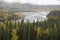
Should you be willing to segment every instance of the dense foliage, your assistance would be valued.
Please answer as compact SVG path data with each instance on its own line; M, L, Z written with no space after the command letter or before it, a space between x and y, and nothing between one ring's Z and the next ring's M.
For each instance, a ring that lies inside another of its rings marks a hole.
M4 11L0 11L0 22L3 22L9 20L14 20L22 18L20 17L22 16L14 14L14 12Z
M10 20L11 21L6 21L2 24L0 24L0 40L59 40L60 38L60 17L56 17L58 16L54 17L49 17L47 20L40 22L37 21L37 22L34 21L33 23L29 23L29 20L26 24L24 21L24 20L23 18L21 22L15 22L17 21L14 22Z

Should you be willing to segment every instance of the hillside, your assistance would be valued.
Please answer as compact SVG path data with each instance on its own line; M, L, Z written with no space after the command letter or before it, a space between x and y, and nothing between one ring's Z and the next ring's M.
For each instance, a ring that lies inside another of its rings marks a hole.
M58 10L54 10L50 12L47 16L47 17L52 16L57 17L55 16L59 16L60 18L60 11Z

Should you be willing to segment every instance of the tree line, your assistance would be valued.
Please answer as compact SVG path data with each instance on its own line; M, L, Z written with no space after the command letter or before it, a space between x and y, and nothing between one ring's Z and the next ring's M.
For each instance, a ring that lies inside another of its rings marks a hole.
M47 20L38 22L39 21L35 22L35 20L33 23L29 23L29 21L26 23L25 24L24 20L23 18L21 22L17 22L15 19L15 22L11 21L12 20L3 22L3 24L0 24L0 40L59 40L60 38L59 39L60 35L60 17L56 16L57 17L49 17Z

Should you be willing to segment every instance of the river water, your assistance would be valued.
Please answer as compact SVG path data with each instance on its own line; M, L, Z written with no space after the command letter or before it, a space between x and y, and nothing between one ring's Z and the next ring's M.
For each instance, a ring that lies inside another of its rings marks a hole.
M35 19L35 23L38 19L38 21L42 21L48 18L45 16L47 16L49 12L23 12L24 16L25 15L23 19L24 19L24 22L28 22L26 21L33 22ZM16 21L21 21L22 19L23 18L19 19Z

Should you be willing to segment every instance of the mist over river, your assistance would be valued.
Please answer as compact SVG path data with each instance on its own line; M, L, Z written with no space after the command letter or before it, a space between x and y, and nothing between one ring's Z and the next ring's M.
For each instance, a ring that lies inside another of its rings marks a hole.
M49 12L23 12L24 16L25 14L24 18L19 19L16 21L22 21L20 20L24 19L24 22L28 22L26 21L33 22L35 19L35 23L38 19L38 21L42 21L48 18L45 16L47 16Z

